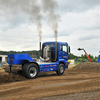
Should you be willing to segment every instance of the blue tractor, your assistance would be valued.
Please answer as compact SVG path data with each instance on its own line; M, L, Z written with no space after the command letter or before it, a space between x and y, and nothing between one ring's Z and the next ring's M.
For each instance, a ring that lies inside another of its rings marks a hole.
M62 75L64 73L65 69L68 69L68 65L70 62L68 55L70 52L70 45L69 47L68 43L64 42L59 42L55 41L57 42L46 42L42 44L42 50L41 47L41 41L40 44L40 48L39 53L40 61L35 61L27 54L8 54L8 64L3 65L4 70L7 72L14 73L12 72L16 73L14 72L19 72L19 71L23 73L24 76L31 79L36 78L37 78L39 73L53 71L57 71L55 72L59 75Z
M98 57L98 64L100 61L100 54Z

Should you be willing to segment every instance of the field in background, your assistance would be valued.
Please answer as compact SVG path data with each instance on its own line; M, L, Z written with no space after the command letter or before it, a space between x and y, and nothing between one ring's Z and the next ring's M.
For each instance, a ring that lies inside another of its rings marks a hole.
M77 65L75 64L71 64L67 67L70 68L71 68Z

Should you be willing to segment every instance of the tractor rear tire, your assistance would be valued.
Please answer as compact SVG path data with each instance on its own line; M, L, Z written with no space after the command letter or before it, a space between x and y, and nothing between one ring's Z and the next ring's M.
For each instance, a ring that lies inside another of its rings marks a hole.
M62 75L64 73L65 69L65 68L64 64L60 63L58 69L59 70L55 72L59 75Z
M37 78L39 73L39 70L37 65L33 63L29 64L25 64L23 67L22 71L24 76L31 79Z

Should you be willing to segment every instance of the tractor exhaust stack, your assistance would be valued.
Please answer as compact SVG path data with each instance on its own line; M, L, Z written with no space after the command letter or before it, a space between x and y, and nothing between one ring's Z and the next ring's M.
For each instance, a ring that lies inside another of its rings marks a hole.
M41 50L41 42L39 43L40 47L40 52Z
M57 41L55 41L55 62L57 59Z

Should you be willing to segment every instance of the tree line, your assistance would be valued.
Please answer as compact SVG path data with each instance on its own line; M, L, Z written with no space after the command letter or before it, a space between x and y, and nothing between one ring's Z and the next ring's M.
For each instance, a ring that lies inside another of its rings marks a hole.
M80 62L85 61L83 62L88 62L88 59L86 55L84 54L80 55L82 56L77 56L71 53L69 55L69 59L74 59L76 61ZM92 61L92 62L96 62L98 57L96 56L94 57L93 55L89 54L89 56Z
M29 55L33 54L33 58L39 58L38 53L38 51L36 50L32 50L30 51L0 51L0 55L4 55L13 54L29 54ZM86 55L84 54L85 55L82 54L81 56L77 56L71 53L69 55L69 59L74 59L76 61L80 61L78 62L84 61L88 61L88 59ZM93 62L97 61L98 56L97 58L96 56L94 57L93 55L89 54L89 56Z
M38 55L38 51L36 50L32 50L30 51L0 51L0 55L4 55L13 54L29 54L29 55L33 54L33 58L39 58Z

